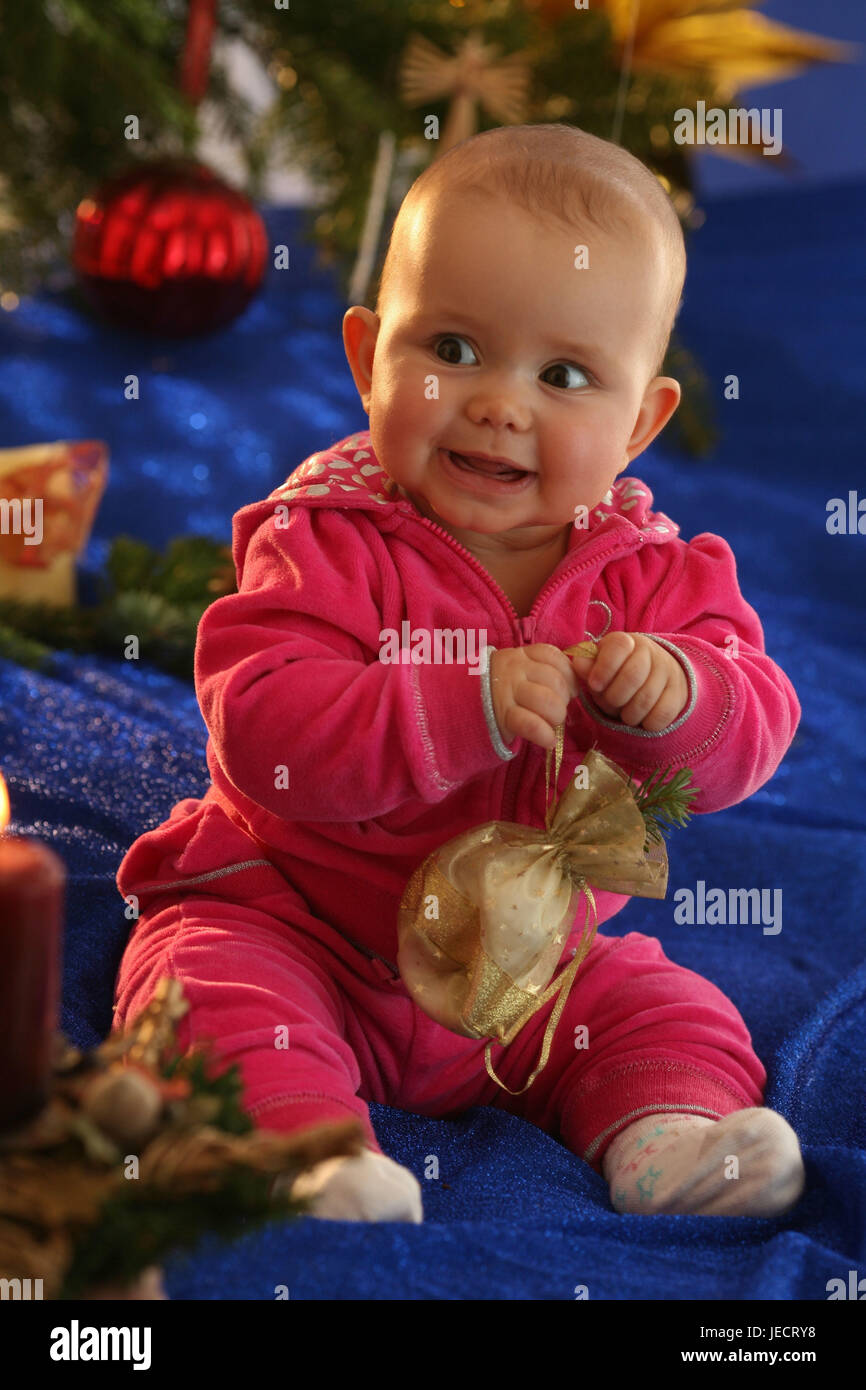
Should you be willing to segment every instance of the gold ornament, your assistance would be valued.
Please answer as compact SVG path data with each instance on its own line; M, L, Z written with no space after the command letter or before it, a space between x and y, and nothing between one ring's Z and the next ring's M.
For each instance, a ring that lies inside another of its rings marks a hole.
M110 1071L95 1078L83 1095L82 1106L86 1113L102 1131L118 1144L135 1146L147 1141L158 1128L164 1102L158 1086L140 1072L132 1070L124 1071Z
M626 773L593 748L584 757L587 787L571 782L554 809L548 806L545 830L498 820L473 828L442 845L415 870L402 897L398 917L398 966L408 991L429 1016L461 1036L496 1039L507 1046L536 1011L558 995L544 1034L539 1063L517 1095L526 1090L547 1062L553 1035L578 969L592 943L597 917L592 888L657 899L665 897L668 870L665 843L647 845L647 828ZM551 983L565 940L573 928L581 894L587 901L586 922L572 960ZM553 789L557 786L563 751L564 726L557 729ZM487 1072L502 1089L510 1090L494 1073L489 1041L484 1055ZM550 772L550 751L546 762L546 783Z
M530 69L524 52L509 55L500 62L494 61L500 51L499 47L485 44L479 31L473 30L463 41L455 55L449 55L421 35L411 35L401 64L399 82L402 101L411 106L444 97L452 97L445 128L437 145L437 158L477 131L477 107L479 103L488 115L503 124L518 124L524 121Z
M586 640L563 649L564 654L570 657L576 656L594 659L598 652L599 648L597 642L593 640Z

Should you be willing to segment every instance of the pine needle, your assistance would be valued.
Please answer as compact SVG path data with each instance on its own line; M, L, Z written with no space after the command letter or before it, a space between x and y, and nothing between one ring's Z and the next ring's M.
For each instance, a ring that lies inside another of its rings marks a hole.
M684 827L692 814L690 803L699 793L699 788L691 784L692 774L691 769L682 769L670 776L672 770L670 766L655 770L640 786L631 782L636 803L644 819L647 833L647 845L660 844L674 826Z

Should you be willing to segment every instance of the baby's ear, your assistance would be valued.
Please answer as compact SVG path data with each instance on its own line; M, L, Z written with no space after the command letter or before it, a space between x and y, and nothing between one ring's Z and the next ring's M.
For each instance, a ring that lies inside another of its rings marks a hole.
M660 432L677 409L681 398L681 387L675 379L661 376L653 379L647 387L628 447L628 453L631 460L637 458Z
M380 321L377 315L364 306L352 306L345 313L342 326L344 349L358 391L365 409L369 412L369 400L372 383L373 358L380 325Z

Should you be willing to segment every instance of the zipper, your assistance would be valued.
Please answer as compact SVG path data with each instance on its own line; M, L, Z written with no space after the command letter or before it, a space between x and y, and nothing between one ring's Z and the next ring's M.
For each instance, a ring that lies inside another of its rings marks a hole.
M592 556L566 565L562 573L555 580L549 579L542 587L528 615L523 619L518 615L509 598L482 564L445 529L421 514L414 511L405 513L413 520L417 520L440 536L451 548L461 555L495 593L509 616L518 636L517 645L526 645L524 622L532 632L537 621L537 613L550 596L567 580L597 561L603 561L622 548L621 541L601 551L594 551ZM505 777L502 800L502 820L513 821L519 783L522 778L528 748L524 747L522 754L510 761ZM638 549L644 541L644 536L636 531Z
M542 586L528 615L523 620L517 613L510 600L485 567L445 529L419 513L407 511L405 514L437 533L450 547L458 552L494 591L509 615L523 645L523 622L531 623L550 593L554 592L569 578L598 559L604 560L621 548L619 543L599 552L595 551L590 558L577 561L572 565L567 564L563 573L553 582L552 577ZM636 532L638 548L644 541L643 534Z
M388 959L375 950L358 941L343 930L335 927L331 922L326 923L332 931L364 957L368 959L375 972L380 979L385 979L390 983L399 981L401 977L398 965ZM321 938L315 936L310 938L322 945Z
M397 965L389 960L379 953L357 941L342 931L338 931L339 935L372 962L378 962L387 969L389 976L399 979L400 973Z
M475 556L464 547L445 529L419 513L416 518L412 513L407 513L412 519L416 519L435 532L463 557L494 591L516 627L519 635L522 636L520 629L521 620L508 597L486 569L480 563Z
M581 559L570 566L566 565L565 570L554 581L552 576L541 588L526 620L531 620L541 606L564 582L597 561L605 561L618 551L623 554L631 553L618 543L601 550L597 550L588 558ZM637 549L644 543L644 536L637 531ZM622 528L615 528L618 532Z

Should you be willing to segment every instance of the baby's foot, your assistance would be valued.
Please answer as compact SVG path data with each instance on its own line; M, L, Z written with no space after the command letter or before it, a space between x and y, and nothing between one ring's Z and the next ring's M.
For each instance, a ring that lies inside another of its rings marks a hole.
M780 1114L758 1106L734 1112L717 1121L686 1114L657 1114L643 1118L618 1135L606 1153L602 1164L614 1208L619 1212L684 1213L773 1217L794 1205L805 1188L805 1172L797 1136Z
M420 1223L424 1220L420 1185L412 1173L385 1155L366 1148L362 1154L352 1157L342 1156L325 1160L295 1179L290 1190L292 1196L312 1200L307 1214L322 1219L346 1221L401 1221Z

